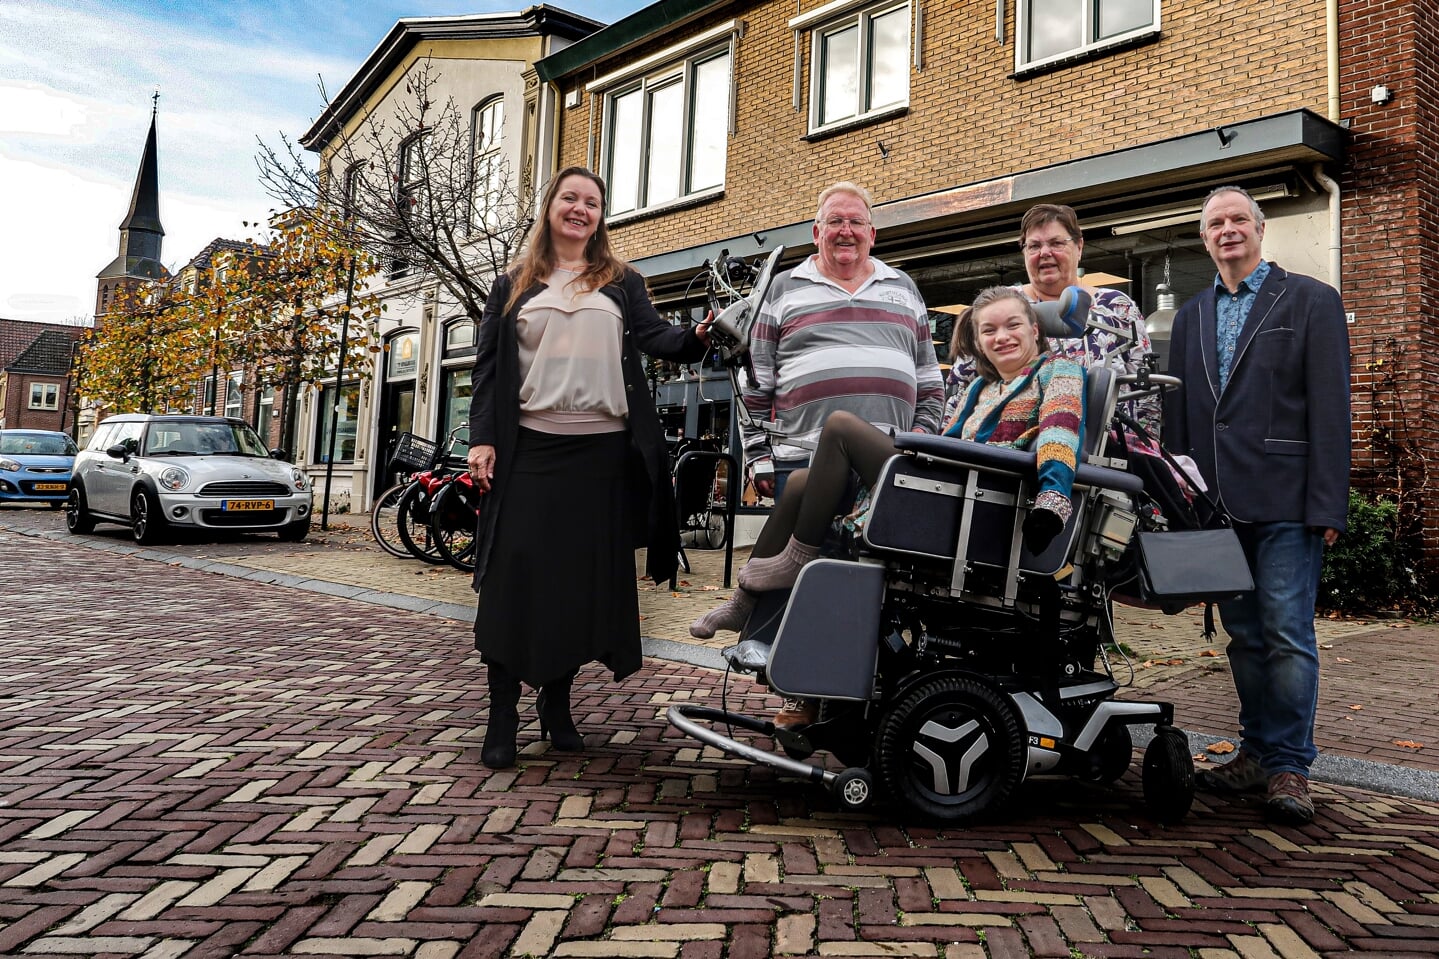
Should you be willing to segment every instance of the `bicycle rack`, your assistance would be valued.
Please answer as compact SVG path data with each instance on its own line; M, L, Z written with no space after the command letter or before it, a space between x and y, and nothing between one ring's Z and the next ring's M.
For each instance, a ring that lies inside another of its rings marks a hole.
M737 490L741 488L739 469L736 459L726 452L701 450L692 450L680 456L674 465L675 486L674 495L677 513L683 508L680 504L685 502L682 487L687 474L683 466L693 459L709 459L725 463L727 467L727 478L724 501L725 531L725 561L723 587L731 588L735 519L737 511ZM684 568L689 571L688 559L681 544L680 557ZM676 590L678 583L678 571L670 579L670 591ZM713 484L713 473L708 481Z

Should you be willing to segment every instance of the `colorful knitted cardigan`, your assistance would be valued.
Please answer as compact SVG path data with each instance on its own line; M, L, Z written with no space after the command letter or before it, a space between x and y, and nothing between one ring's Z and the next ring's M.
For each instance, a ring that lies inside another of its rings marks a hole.
M954 418L947 426L944 434L993 445L1035 450L1039 490L1034 507L1050 510L1067 522L1072 510L1070 498L1084 427L1084 373L1082 367L1070 359L1049 354L1008 384L975 380Z

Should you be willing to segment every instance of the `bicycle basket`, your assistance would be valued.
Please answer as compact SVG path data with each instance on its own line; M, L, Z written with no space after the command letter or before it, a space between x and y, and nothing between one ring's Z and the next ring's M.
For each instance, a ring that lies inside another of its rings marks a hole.
M393 465L413 471L428 469L434 465L439 449L439 443L406 431L399 436L392 459Z

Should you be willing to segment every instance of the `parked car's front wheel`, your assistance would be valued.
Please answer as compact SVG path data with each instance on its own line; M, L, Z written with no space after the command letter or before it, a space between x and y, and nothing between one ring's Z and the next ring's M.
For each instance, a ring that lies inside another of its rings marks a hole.
M88 509L83 489L78 484L71 487L66 505L66 527L71 534L81 535L90 534L94 530L95 521Z
M131 505L131 530L134 541L141 545L153 545L162 542L166 531L166 522L162 514L159 502L153 493L141 487L133 493Z
M278 531L279 540L287 542L302 542L307 536L312 525L308 515L305 519L292 522L287 524Z

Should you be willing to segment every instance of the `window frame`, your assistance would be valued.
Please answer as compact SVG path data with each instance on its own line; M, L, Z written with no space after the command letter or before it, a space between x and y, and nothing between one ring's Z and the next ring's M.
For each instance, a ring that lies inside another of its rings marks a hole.
M358 449L359 405L361 397L361 380L348 378L339 385L332 379L319 384L314 451L310 459L313 464L323 465L327 463L329 433L331 428L331 398L336 391L341 395L349 394L353 395L353 403L347 402L341 407L352 414L347 418L342 418L335 424L338 429L334 464L352 464L356 462ZM348 437L352 442L349 456L344 455L343 437Z
M59 384L36 382L30 384L30 395L28 408L32 410L47 411L59 411ZM37 404L37 392L39 401Z
M735 39L738 28L737 21L730 21L700 35L590 83L586 89L601 96L602 135L599 146L599 165L609 186L609 208L606 221L611 224L680 205L685 205L723 195L728 172L728 140L733 134L735 86ZM695 170L696 76L699 68L722 58L726 61L724 85L726 117L723 128L723 155L718 183L695 187L693 181ZM653 129L652 94L676 83L680 84L682 102L678 191L676 196L650 202L652 172L649 144ZM614 146L626 138L616 137L616 101L631 94L640 95L640 127L634 138L640 152L634 207L616 209L615 200L620 193L614 173Z
M227 377L224 410L225 417L243 418L243 382L244 376L243 372L231 372ZM235 411L231 412L232 406Z
M501 207L508 179L508 169L504 161L504 127L506 119L505 100L503 92L481 99L471 111L470 158L473 181L471 193L472 213L469 225L472 233L480 234L493 232L502 226L505 220ZM489 203L481 202L480 191L496 181L495 169L501 172L493 192L499 202ZM497 111L498 115L491 125L492 135L488 142L482 143L481 139L486 123L485 116L492 111Z
M791 21L791 28L810 32L809 55L808 136L818 135L863 124L908 109L912 90L912 73L914 69L915 17L914 0L882 0L866 4L852 3L832 4ZM874 62L871 25L874 19L902 10L906 11L906 41L902 47L905 81L904 95L900 100L876 106L871 105L873 93ZM856 28L857 54L856 113L826 122L822 120L825 63L824 44L825 38L852 27Z
M1150 37L1159 35L1161 31L1162 0L1150 0L1152 15L1149 23L1120 32L1110 37L1098 38L1098 7L1107 0L1077 0L1080 17L1081 41L1078 46L1038 59L1029 58L1032 5L1036 0L1018 0L1015 13L1015 75L1019 76L1048 69L1060 64L1094 55Z

